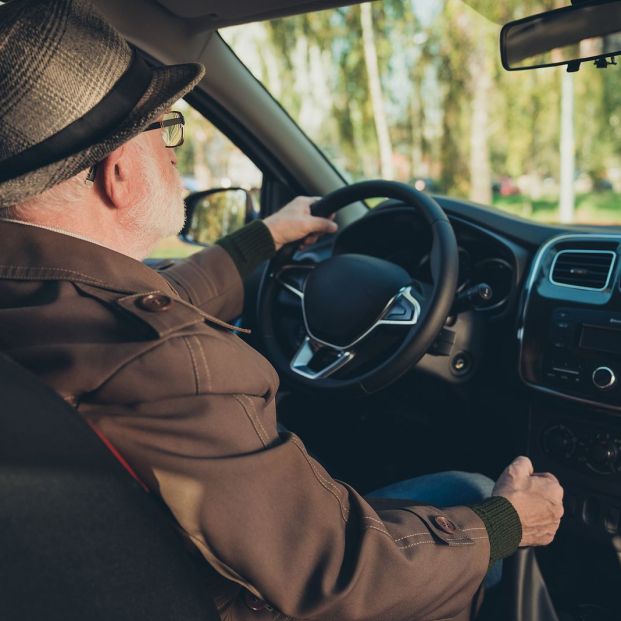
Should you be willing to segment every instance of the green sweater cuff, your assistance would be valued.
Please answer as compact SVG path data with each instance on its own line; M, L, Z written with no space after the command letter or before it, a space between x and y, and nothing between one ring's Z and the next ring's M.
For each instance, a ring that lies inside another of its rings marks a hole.
M261 262L272 257L275 253L274 241L268 227L260 220L256 220L242 228L222 238L216 243L226 250L231 257L243 279L255 270Z
M518 515L510 501L501 496L495 496L470 507L482 520L487 530L490 544L490 565L497 561L513 554L518 548L522 535L522 526Z

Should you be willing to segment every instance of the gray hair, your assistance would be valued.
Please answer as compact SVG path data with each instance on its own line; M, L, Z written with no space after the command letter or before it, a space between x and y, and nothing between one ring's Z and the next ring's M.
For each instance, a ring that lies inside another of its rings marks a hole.
M54 186L48 190L21 203L0 209L0 218L7 218L27 222L36 221L38 216L45 215L57 214L61 211L66 212L69 207L83 201L86 193L90 188L90 184L86 182L87 171L82 171L75 176Z

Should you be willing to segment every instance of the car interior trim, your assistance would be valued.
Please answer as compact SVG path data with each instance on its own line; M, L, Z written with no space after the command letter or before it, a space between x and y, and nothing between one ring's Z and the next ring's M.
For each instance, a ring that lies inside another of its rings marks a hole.
M533 287L542 267L543 260L552 248L559 243L576 241L581 242L608 242L621 243L621 235L613 234L599 234L578 233L554 236L550 239L538 250L533 261L529 275L524 287L522 305L518 312L518 319L517 337L519 350L518 359L518 375L523 383L530 388L539 392L561 398L561 399L618 412L621 411L621 407L614 404L601 401L596 401L582 396L571 394L530 381L524 374L523 362L524 356L524 342L525 328L528 310L532 297Z
M616 253L612 251L602 250L563 249L556 254L550 269L549 280L554 286L566 287L575 289L579 289L599 291L603 291L608 288L613 271L616 264ZM588 287L558 282L553 279L554 270L558 261L559 257L566 253L574 253L581 254L585 253L596 254L608 254L612 256L612 259L604 286L599 288L593 287Z

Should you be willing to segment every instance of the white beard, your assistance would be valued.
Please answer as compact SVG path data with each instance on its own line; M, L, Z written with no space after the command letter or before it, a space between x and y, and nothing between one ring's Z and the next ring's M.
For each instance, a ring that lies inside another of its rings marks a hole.
M132 224L135 231L150 247L162 239L176 235L181 231L185 222L185 209L182 195L183 191L181 179L178 172L174 170L174 179L172 183L161 174L151 153L139 143L139 155L144 163L145 169L145 174L142 181L147 190L143 199L132 210Z

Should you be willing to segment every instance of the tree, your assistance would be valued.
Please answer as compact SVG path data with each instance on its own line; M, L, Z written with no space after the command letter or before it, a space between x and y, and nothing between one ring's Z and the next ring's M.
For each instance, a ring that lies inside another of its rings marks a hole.
M364 55L376 131L380 158L380 171L382 178L393 179L394 175L392 157L393 159L392 146L385 109L377 56L373 23L372 7L370 3L360 4L360 13L363 38Z

